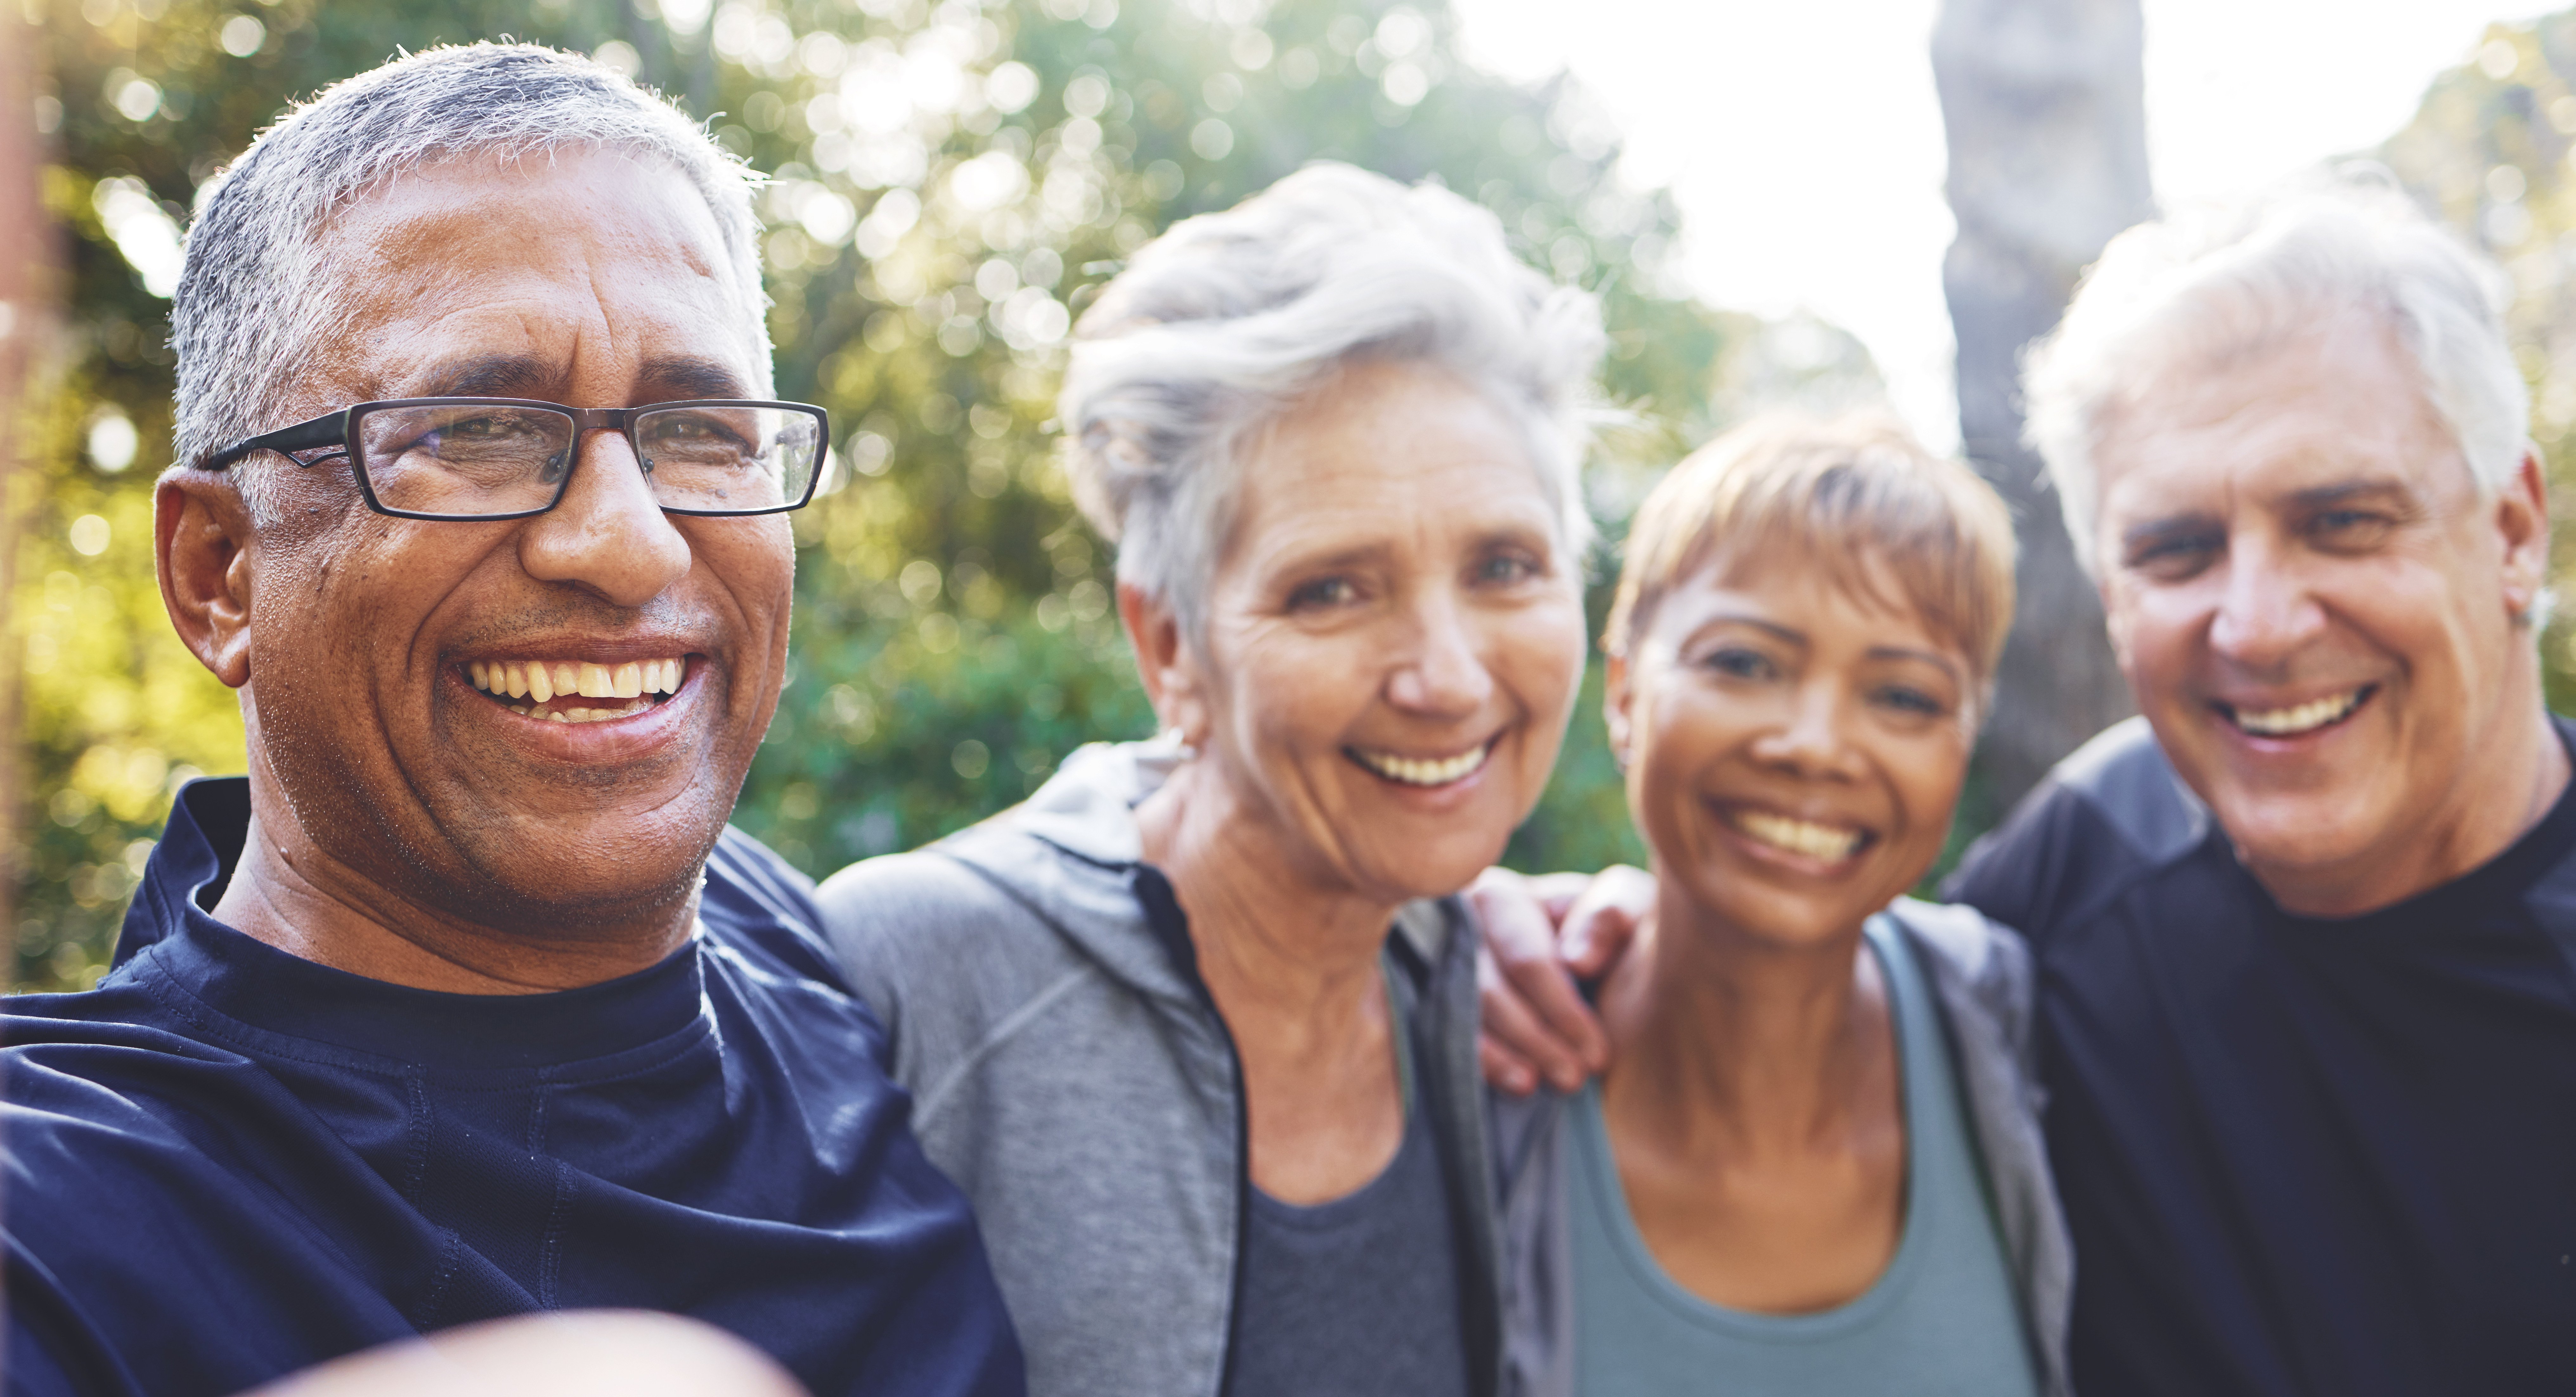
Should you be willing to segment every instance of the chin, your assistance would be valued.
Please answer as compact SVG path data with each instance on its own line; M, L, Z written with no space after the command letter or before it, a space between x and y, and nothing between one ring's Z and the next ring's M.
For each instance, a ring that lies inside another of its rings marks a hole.
M2288 798L2221 799L2212 803L2212 811L2245 864L2258 868L2328 870L2365 856L2378 842L2375 836L2384 825L2366 813L2375 803L2315 794Z

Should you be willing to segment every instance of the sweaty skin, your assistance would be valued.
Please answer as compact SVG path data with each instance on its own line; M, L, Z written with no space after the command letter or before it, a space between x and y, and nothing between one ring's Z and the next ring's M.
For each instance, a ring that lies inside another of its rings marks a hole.
M254 521L227 474L173 470L156 500L164 596L182 637L219 678L242 691L255 819L242 863L215 914L246 933L305 958L394 984L468 993L538 992L594 983L655 965L688 936L701 863L720 833L777 699L785 659L794 553L785 520L669 517L653 502L621 434L585 433L566 497L551 514L496 523L414 522L368 512L343 461L302 468L263 452L232 468L266 473L277 489L277 518ZM471 157L414 170L350 204L324 231L322 251L348 284L334 336L272 413L283 424L363 401L446 393L531 398L590 408L767 392L765 363L711 214L662 168L604 152L560 155L532 169ZM556 723L517 714L471 684L472 663L526 660L637 662L684 658L678 693L612 722Z

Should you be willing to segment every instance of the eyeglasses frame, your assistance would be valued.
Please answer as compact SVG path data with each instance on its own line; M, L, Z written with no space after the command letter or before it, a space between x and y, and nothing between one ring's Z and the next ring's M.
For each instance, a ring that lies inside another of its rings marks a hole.
M209 457L202 469L219 472L259 450L274 451L302 469L345 458L370 510L389 517L444 522L494 522L529 518L548 513L560 504L580 463L580 444L585 433L610 429L623 435L640 462L644 451L633 432L633 419L650 413L687 408L765 408L798 411L815 418L822 451L801 496L793 502L756 510L732 511L685 509L656 503L665 513L691 517L740 518L795 511L812 502L830 460L829 411L817 405L771 400L703 399L653 403L629 408L577 408L553 402L496 397L442 396L363 402L243 440ZM548 503L534 509L498 514L442 514L396 509L381 503L354 447L355 429L365 415L374 411L440 405L532 408L552 411L572 419L575 426L564 476ZM323 447L338 448L307 460L292 454Z

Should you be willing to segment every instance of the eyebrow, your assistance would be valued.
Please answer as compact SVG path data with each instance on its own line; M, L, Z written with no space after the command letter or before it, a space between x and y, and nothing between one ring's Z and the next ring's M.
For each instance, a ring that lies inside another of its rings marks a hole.
M2296 509L2312 512L2376 498L2392 498L2411 505L2416 493L2407 482L2383 478L2346 481L2297 491L2288 496L2288 502Z
M508 397L532 399L540 397L555 384L556 374L540 361L525 355L484 355L444 364L431 372L416 397Z
M644 366L642 381L671 396L662 400L743 398L749 389L734 371L714 360L691 356L676 356L648 360Z
M554 368L529 355L484 355L442 365L431 372L419 396L498 397L541 399L556 391L561 377ZM648 360L643 366L642 381L651 391L645 396L654 401L739 398L747 391L738 375L718 361L692 356L674 356Z

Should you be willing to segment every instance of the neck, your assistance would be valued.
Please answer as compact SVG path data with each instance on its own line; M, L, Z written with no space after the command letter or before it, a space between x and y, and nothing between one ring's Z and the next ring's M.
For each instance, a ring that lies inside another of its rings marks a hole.
M1606 1106L1624 1127L1656 1134L1669 1149L1738 1157L1771 1149L1809 1150L1849 1134L1870 1093L1892 1067L1894 1047L1884 987L1874 958L1860 955L1861 928L1814 943L1785 943L1753 935L1692 900L1665 877L1645 944L1625 958L1605 988L1601 1011L1612 1042L1612 1064L1603 1086Z
M2481 725L2487 736L2453 780L2446 809L2428 820L2408 823L2398 837L2349 860L2325 867L2246 866L2285 910L2310 917L2354 917L2400 903L2461 878L2497 858L2545 818L2571 783L2570 759L2541 698L2535 659L2526 683L2505 686L2514 697Z
M582 987L650 969L685 943L696 917L696 895L628 918L568 927L559 921L500 926L472 921L386 885L331 857L307 837L253 746L252 819L237 869L213 913L219 921L281 951L362 977L417 989L476 995L536 994Z
M1305 1022L1376 999L1379 955L1399 904L1320 884L1297 870L1280 832L1239 798L1211 761L1201 758L1183 763L1137 810L1145 858L1168 877L1188 918L1202 976L1231 1023L1240 1012Z

